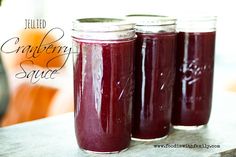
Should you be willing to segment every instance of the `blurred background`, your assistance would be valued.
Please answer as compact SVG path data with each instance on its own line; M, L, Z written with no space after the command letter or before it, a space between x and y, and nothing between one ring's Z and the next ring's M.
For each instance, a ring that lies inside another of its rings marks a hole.
M236 22L235 18L236 12L234 0L219 1L209 0L151 0L140 1L126 0L113 1L111 0L101 0L97 1L91 0L82 1L76 0L7 0L2 0L0 8L0 46L7 40L13 37L20 37L20 45L28 45L37 46L40 42L47 31L54 27L61 27L65 32L65 36L55 45L62 46L71 46L71 36L72 22L74 19L88 17L122 17L127 14L137 13L146 14L154 14L174 16L189 15L218 15L216 44L214 88L214 93L227 92L236 96L236 49L235 51ZM28 79L19 79L15 78L15 74L20 71L20 63L25 60L25 56L21 54L8 54L0 53L0 126L8 126L14 124L60 114L73 111L73 75L72 58L69 58L66 65L53 80L43 80L35 84L30 83ZM25 24L25 19L31 19L29 18L44 19L48 22L46 29L40 30L24 30ZM45 54L35 60L35 66L27 65L32 69L38 68L45 69L46 67L45 63L55 56ZM60 57L51 67L56 68L61 66L64 60ZM52 40L58 38L51 34L48 39ZM216 97L216 93L212 98Z

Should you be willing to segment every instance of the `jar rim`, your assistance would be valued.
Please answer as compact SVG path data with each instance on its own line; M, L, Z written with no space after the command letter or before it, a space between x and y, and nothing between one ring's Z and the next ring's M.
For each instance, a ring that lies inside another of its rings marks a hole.
M107 23L112 22L118 22L122 21L122 19L110 18L80 18L82 19L77 19L78 22L83 23L106 23L109 22Z
M118 40L125 39L134 38L135 34L135 24L127 21L123 19L113 18L81 18L83 19L78 19L73 22L73 26L72 35L74 37L83 39L100 40Z
M177 29L178 31L191 32L211 32L216 30L216 28L217 16L183 16L178 18L177 19Z
M84 18L78 19L74 21L73 22L73 29L74 31L97 32L110 32L127 30L134 29L135 25L135 23L132 23L127 21L123 19L115 18L102 18L98 17L100 18Z
M129 14L125 16L128 17L166 17L168 16L162 15L148 14Z
M210 21L216 21L217 20L217 16L182 16L177 18L177 22L180 21L192 22L197 21L195 22L200 22L203 21L201 22Z
M176 23L176 18L168 16L159 15L149 14L128 14L130 15L126 15L128 21L136 23L136 26L158 26L175 25Z

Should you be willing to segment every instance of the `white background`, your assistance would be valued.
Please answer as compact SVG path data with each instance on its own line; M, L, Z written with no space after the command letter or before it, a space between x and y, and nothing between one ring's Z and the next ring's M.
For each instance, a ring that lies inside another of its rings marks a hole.
M47 19L47 28L58 26L64 29L67 36L64 41L67 45L71 43L70 34L71 36L72 21L78 18L89 17L121 17L127 14L154 14L175 16L180 15L188 15L192 14L199 15L214 15L218 16L216 46L216 65L220 65L224 70L228 70L229 76L222 76L226 82L234 81L236 82L236 22L235 14L236 16L236 0L161 0L3 0L2 6L0 8L0 17L1 21L0 28L0 43L16 34L16 30L24 28L24 19L29 18L43 18ZM71 66L69 69L72 70Z
M120 17L128 14L137 13L168 15L174 16L179 15L188 15L192 14L201 15L214 15L218 16L217 31L217 38L216 53L227 57L228 62L233 62L236 60L232 60L236 57L235 47L236 25L236 21L235 14L236 16L235 0L163 0L100 0L3 0L3 4L0 9L1 25L0 24L1 32L1 40L3 36L10 36L8 31L13 31L18 28L24 27L24 19L32 17L43 17L48 19L48 28L51 25L58 25L62 27L70 34L72 20L84 17Z

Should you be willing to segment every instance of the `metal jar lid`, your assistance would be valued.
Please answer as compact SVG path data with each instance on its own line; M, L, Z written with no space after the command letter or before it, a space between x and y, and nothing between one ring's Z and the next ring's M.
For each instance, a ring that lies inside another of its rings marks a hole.
M152 33L169 32L175 32L176 26L176 19L171 17L159 15L154 15L136 14L126 15L128 21L133 22L137 25L136 26L135 28L137 32L148 33Z
M134 31L135 24L124 20L123 19L107 18L84 18L82 19L78 19L73 22L73 32L72 36L76 38L82 39L99 40L119 40L133 38L135 35L135 29Z

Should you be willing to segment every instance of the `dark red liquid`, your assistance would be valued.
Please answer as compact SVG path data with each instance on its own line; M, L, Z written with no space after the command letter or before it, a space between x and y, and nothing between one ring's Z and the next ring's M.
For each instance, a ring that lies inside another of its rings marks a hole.
M133 116L132 137L136 138L145 139L150 139L162 137L168 134L171 117L172 97L172 93L174 81L175 71L175 55L176 37L176 33L170 33L148 34L137 33L138 36L136 44L135 59L135 89L133 109Z
M74 69L74 84L75 106L75 128L77 140L80 147L86 150L101 152L108 152L119 151L127 148L130 142L131 130L131 122L132 100L134 88L134 68L133 64L134 56L134 40L129 40L125 41L122 41L102 43L94 43L83 41L78 41L79 50L78 57Z
M215 39L215 32L200 32L193 33L179 32L177 38L178 43L177 45L178 49L177 54L177 64L175 85L174 94L174 103L172 117L172 125L195 126L207 124L209 120L211 109L212 96L213 78L214 59Z

